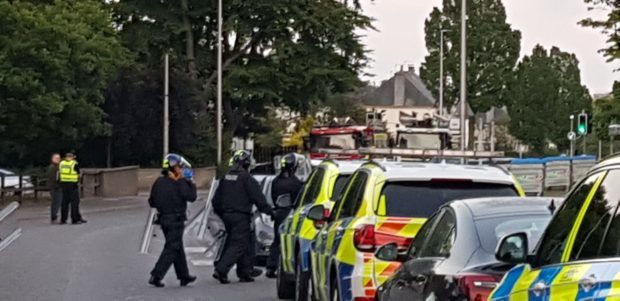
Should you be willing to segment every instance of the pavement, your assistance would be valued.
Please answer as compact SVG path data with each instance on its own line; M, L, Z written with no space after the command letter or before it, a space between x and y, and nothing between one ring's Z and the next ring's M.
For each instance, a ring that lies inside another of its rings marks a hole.
M202 253L206 243L189 234L186 238L186 246L191 272L198 277L198 281L188 287L180 288L172 267L165 279L166 288L154 288L147 284L150 272L163 246L163 237L157 228L153 237L149 254L139 254L139 244L149 210L146 198L144 195L138 197L115 199L87 199L82 202L82 214L89 223L81 225L50 225L49 220L49 207L44 204L24 205L0 225L0 230L22 228L24 234L0 254L0 300L6 301L41 300L47 301L102 300L178 300L237 301L254 300L259 301L276 300L275 281L261 276L255 283L243 284L236 282L234 271L230 273L231 285L221 285L211 278L212 268ZM190 207L190 212L196 214L205 203L197 203Z

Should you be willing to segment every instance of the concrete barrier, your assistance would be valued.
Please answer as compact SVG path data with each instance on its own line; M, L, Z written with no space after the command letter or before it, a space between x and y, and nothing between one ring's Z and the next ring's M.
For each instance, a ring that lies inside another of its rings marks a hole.
M161 174L161 169L155 168L142 168L138 170L138 187L139 191L149 191L151 187L154 182ZM194 168L194 179L198 188L201 189L205 189L209 188L212 180L215 177L216 169L215 167L205 167L201 168Z
M544 161L537 159L516 159L511 162L509 169L518 181L527 195L542 195L544 190L543 186L544 176Z
M592 156L578 156L572 158L572 176L571 180L573 184L582 179L586 174L597 162L596 157Z
M568 192L571 184L571 162L569 157L549 157L543 159L545 162L545 179L544 184L546 189L555 188L561 188Z
M138 166L128 166L124 167L99 169L82 169L81 188L82 196L87 197L93 196L104 197L113 197L134 196L138 194Z

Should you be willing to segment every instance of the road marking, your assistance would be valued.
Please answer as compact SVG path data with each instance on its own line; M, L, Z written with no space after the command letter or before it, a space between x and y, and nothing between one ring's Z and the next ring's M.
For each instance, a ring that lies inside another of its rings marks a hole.
M214 261L213 260L205 259L202 259L198 260L190 260L193 266L212 266L214 265Z
M191 254L200 253L198 254L202 254L208 249L205 247L185 247L185 252Z

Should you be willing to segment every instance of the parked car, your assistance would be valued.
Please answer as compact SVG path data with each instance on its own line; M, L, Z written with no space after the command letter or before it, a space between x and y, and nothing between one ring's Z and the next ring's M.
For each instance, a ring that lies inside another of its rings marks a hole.
M620 210L620 156L615 156L600 163L591 169L587 174L572 190L549 224L534 252L530 252L530 233L518 230L505 236L500 243L496 253L497 259L510 264L519 264L507 273L500 284L491 295L489 300L542 300L618 300L620 296Z
M255 210L254 211L254 220L256 239L256 264L262 266L265 264L270 252L270 248L273 242L274 238L273 222L270 217ZM273 164L276 174L267 175L261 174L253 174L254 178L261 184L261 189L267 200L267 202L273 206L275 200L272 200L271 195L271 191L272 183L280 169L281 156L275 156ZM295 174L299 179L305 182L312 171L312 167L308 158L300 154L296 154L298 164L298 168Z
M314 299L323 300L365 301L375 299L376 288L397 270L401 263L396 261L390 262L377 260L374 255L376 248L388 243L396 243L401 251L406 250L426 220L440 207L446 203L456 199L507 196L520 196L518 185L510 173L502 169L488 166L476 166L424 163L385 163L369 162L360 167L349 181L343 195L337 200L329 217L324 216L324 206L316 205L308 212L308 218L318 222L328 221L316 237L311 248L311 260L312 286L309 292Z
M553 199L543 198L486 198L462 200L451 202L439 209L424 225L407 251L402 253L394 242L377 249L376 256L379 260L404 262L394 275L377 289L377 301L432 300L467 300L471 301L486 300L506 272L515 265L508 263L500 263L494 256L499 241L506 235L515 231L529 233L528 245L533 246L537 243L556 209L562 203Z
M311 207L321 204L329 211L333 205L333 199L340 195L348 180L355 170L362 165L363 161L339 161L325 160L315 168L308 181L304 186L295 207L284 221L280 230L281 240L281 262L278 273L277 286L278 297L282 299L294 298L298 300L308 300L309 296L307 295L310 276L309 272L310 260L310 245L316 235L317 230L313 222L305 218Z
M9 190L9 191L20 188L20 176L13 172L9 170L0 168L0 191L5 190ZM32 188L34 187L31 181L31 176L23 176L21 179L21 188ZM32 191L28 191L23 194L28 194L33 193ZM17 195L22 192L16 192Z

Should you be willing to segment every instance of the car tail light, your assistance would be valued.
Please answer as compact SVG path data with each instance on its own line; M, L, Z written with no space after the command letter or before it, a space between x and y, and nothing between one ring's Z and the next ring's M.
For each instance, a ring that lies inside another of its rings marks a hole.
M374 301L377 299L373 297L356 297L355 296L354 301Z
M499 283L500 279L496 276L480 274L466 274L457 276L458 283L459 287L461 293L465 296L471 301L486 301L491 293Z
M375 225L364 225L354 230L354 244L357 249L362 252L374 252L376 247L375 234Z

